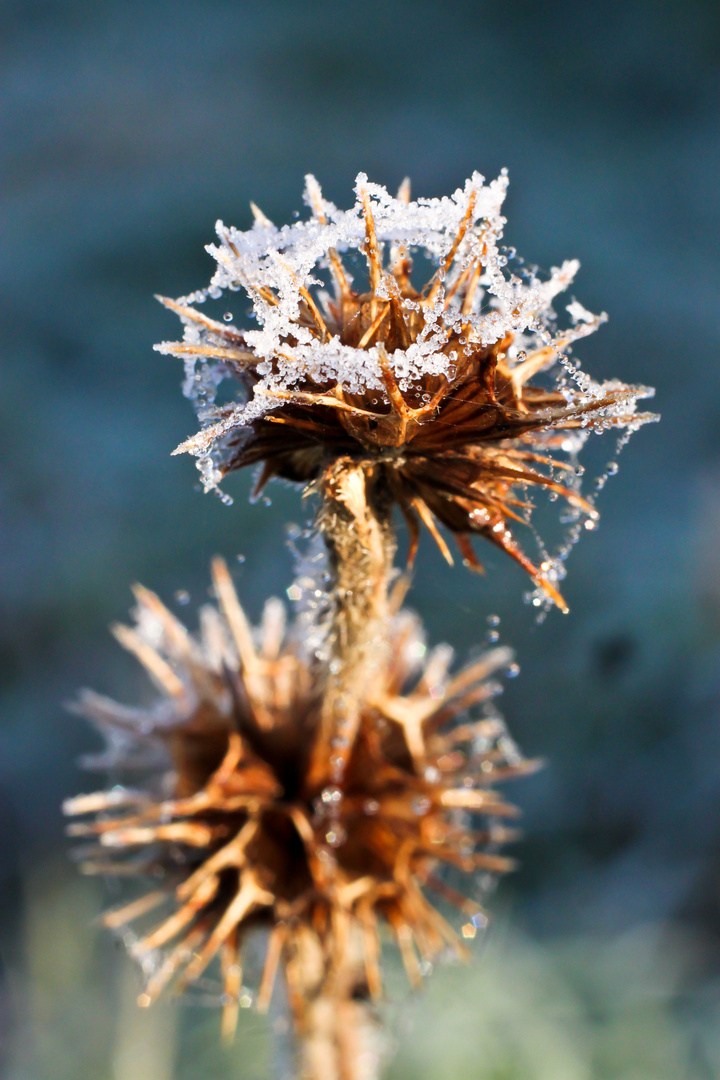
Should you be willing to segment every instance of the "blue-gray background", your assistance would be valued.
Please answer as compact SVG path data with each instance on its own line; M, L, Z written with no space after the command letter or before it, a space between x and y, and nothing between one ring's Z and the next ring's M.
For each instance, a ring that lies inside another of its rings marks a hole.
M638 1077L720 1075L720 1052L713 1032L720 998L720 308L718 304L720 9L712 0L403 2L325 3L162 0L4 0L0 5L1 420L2 567L0 780L2 1035L9 1078L263 1075L266 1029L249 1024L243 1053L227 1060L191 1010L178 1035L172 1009L138 1034L120 959L90 925L102 892L67 868L58 803L90 782L73 764L93 736L60 708L82 683L130 700L145 689L105 629L128 610L128 583L140 579L170 602L181 588L203 599L210 555L246 556L235 576L251 614L292 580L283 526L306 516L296 492L276 485L271 508L247 504L250 477L232 479L233 509L195 491L194 467L168 453L195 425L179 389L179 363L151 352L152 342L177 335L177 326L151 294L179 295L207 283L215 218L248 227L250 198L278 222L300 209L303 175L314 171L330 199L347 206L357 171L392 187L410 174L415 194L447 194L477 168L489 177L510 168L507 241L543 267L579 256L578 299L612 319L577 351L591 374L654 384L663 421L634 436L601 500L602 525L573 552L566 592L572 611L535 626L521 574L491 555L486 580L445 568L426 542L411 598L437 640L449 640L462 654L485 637L487 614L500 614L503 638L517 647L523 670L504 695L507 720L526 751L549 761L544 772L512 793L526 811L521 869L495 899L501 922L483 975L438 974L391 1074L444 1076L451 1048L455 1075L486 1077ZM545 1065L540 1046L566 1045L571 1057ZM516 1046L538 1024L525 1058ZM592 451L601 465L612 446Z

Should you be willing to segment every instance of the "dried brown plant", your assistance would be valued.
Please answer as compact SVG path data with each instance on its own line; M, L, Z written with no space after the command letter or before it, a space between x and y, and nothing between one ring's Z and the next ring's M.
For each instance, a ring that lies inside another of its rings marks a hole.
M127 877L144 885L135 898L104 915L105 925L121 930L146 922L140 936L130 935L130 950L147 974L139 1004L148 1006L166 985L188 986L219 956L224 992L223 1032L232 1037L241 1005L250 1004L251 992L243 985L242 946L253 929L269 930L264 973L256 991L258 1008L268 1008L278 967L283 965L297 1029L304 1034L308 1076L354 1075L352 1044L366 1020L365 1002L381 999L381 925L395 938L412 985L420 983L422 968L446 948L465 956L465 943L486 920L480 905L451 884L442 868L462 876L506 871L512 864L495 849L512 835L500 822L516 812L494 789L495 782L526 773L534 766L521 758L497 714L470 717L498 691L495 676L513 662L509 649L496 647L453 676L448 673L452 653L445 646L427 654L418 618L405 611L393 614L387 656L363 702L359 726L341 779L318 791L312 778L312 740L321 719L322 675L277 601L268 601L259 631L250 629L223 560L212 564L217 604L201 609L201 634L193 637L155 594L137 587L137 625L115 627L116 637L142 664L163 696L149 709L131 709L86 690L74 706L106 735L109 752L94 764L120 771L138 767L137 749L150 753L146 783L72 798L65 812L90 819L70 826L70 832L91 842L82 853L84 872ZM438 900L461 915L462 931L453 928L435 905Z
M400 609L408 582L395 571L397 506L408 524L412 565L422 522L451 562L444 530L451 532L467 565L480 569L470 538L482 535L522 565L537 586L533 601L568 609L558 589L569 545L533 560L518 542L540 490L564 500L574 538L598 516L592 500L581 493L577 457L589 431L615 430L621 446L633 430L654 416L637 412L637 401L653 391L589 378L570 356L573 345L603 322L572 300L569 326L561 327L551 303L572 281L578 264L567 262L542 282L534 270L506 271L513 254L501 247L506 176L488 185L476 174L450 198L411 201L406 183L395 198L360 174L353 209L338 211L307 178L308 220L277 229L256 207L254 228L244 233L218 223L217 270L209 288L167 304L184 323L184 340L155 347L185 360L185 391L197 405L203 429L177 449L195 454L207 490L245 465L259 465L258 491L274 476L301 483L317 497L316 531L324 547L325 583L315 622L286 628L283 605L271 600L255 632L242 612L224 562L213 563L217 607L202 608L200 637L193 637L153 594L138 588L138 627L115 630L122 644L137 655L163 694L152 710L130 709L86 691L76 707L105 731L116 767L136 765L139 746L155 761L145 784L70 799L67 812L90 817L70 829L88 840L85 871L148 879L155 885L104 918L124 931L149 977L141 1001L148 1005L166 984L187 987L219 956L225 996L223 1028L228 1037L249 994L243 987L242 954L252 930L270 934L256 1001L266 1009L281 966L302 1048L300 1072L308 1080L368 1080L377 1074L376 1029L368 1003L381 996L380 943L384 931L395 937L412 984L434 956L448 948L461 955L486 916L457 876L502 872L510 863L494 849L511 834L498 822L514 814L493 783L528 771L497 715L472 713L494 696L494 674L510 664L509 650L495 649L453 676L443 648L426 657L418 621ZM257 329L236 329L231 310L219 321L196 305L242 289L251 298ZM412 282L413 259L427 258L435 269L423 287ZM451 926L437 905L461 913L461 931ZM227 380L236 396L224 405L216 395Z
M575 327L551 335L552 297L570 284L578 264L568 262L546 282L505 279L497 242L505 220L498 215L505 185L485 187L477 174L447 207L438 199L410 204L407 183L394 201L381 188L358 176L358 202L350 222L325 200L312 176L305 193L314 217L304 231L276 230L256 208L256 229L247 234L218 225L221 246L209 249L220 263L215 288L245 288L266 331L244 331L209 317L187 302L159 298L186 324L186 341L165 343L157 348L190 361L209 361L218 378L226 375L240 383L240 400L251 404L209 408L203 395L203 430L178 448L205 457L214 452L213 481L247 465L262 464L257 492L274 476L304 483L322 478L340 457L364 464L367 476L401 508L410 532L409 565L414 561L421 521L429 529L447 561L453 558L437 522L451 532L467 565L482 570L470 539L481 535L513 557L560 608L567 608L556 586L557 570L547 557L537 566L518 543L516 528L527 524L532 490L552 491L593 522L598 512L577 490L574 465L560 455L574 443L560 433L636 426L651 417L636 413L636 401L652 391L615 382L599 386L574 368L567 357L572 342L597 328L602 320L571 304ZM416 246L427 248L438 265L429 282L414 286L409 243L416 237L415 217L428 208ZM358 291L337 249L340 242L346 251L360 250L368 266L365 286ZM313 261L328 269L334 295L330 297L309 273ZM532 380L552 368L564 375L569 367L577 381L539 384ZM392 245L387 266L382 251L386 242Z

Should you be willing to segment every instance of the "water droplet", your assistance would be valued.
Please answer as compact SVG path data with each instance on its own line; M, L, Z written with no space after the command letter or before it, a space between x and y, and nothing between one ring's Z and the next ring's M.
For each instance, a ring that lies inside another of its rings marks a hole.
M373 816L378 813L380 806L379 802L377 800L370 798L371 799L366 799L363 805L363 809L366 815Z
M246 556L242 554L238 554L236 557L236 561L240 564L244 564L246 560Z
M517 677L520 673L520 668L519 664L515 663L511 663L506 670L506 674L508 678L513 678Z
M233 316L232 312L228 311L223 314L223 321L227 323L231 322L233 320Z
M492 614L487 617L487 621L488 625L492 627L496 627L500 625L501 620L499 616L495 614Z
M619 466L617 462L613 461L607 464L606 469L608 475L616 475L619 470Z
M336 848L342 845L348 836L345 830L341 825L337 824L326 833L325 838L326 842L332 847Z
M321 799L324 804L329 805L336 804L342 801L342 793L338 788L330 787L326 787L321 794Z
M178 590L175 594L175 599L176 603L183 606L187 605L190 601L190 595L188 591L184 590Z
M487 639L488 643L493 644L498 641L500 636L498 630L490 630L487 634Z
M412 801L412 809L414 814L421 816L427 814L431 807L431 800L425 796L416 796Z
M340 755L333 755L330 759L330 769L332 778L337 781L341 780L345 769L345 759Z

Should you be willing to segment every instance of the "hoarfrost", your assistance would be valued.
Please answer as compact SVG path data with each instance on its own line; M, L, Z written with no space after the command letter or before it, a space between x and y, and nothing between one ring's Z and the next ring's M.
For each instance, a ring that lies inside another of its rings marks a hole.
M217 221L218 242L206 248L218 265L208 287L170 304L184 321L184 343L162 342L156 350L181 356L185 363L184 393L195 403L203 428L174 451L195 454L205 490L216 488L221 476L224 436L249 426L284 403L279 395L305 388L319 389L336 387L353 396L383 389L381 346L357 347L342 342L330 319L322 335L303 318L303 307L313 306L322 327L321 308L328 316L331 306L326 279L343 254L368 259L368 208L372 216L377 242L376 276L370 287L378 300L398 302L405 310L420 310L424 324L414 340L386 357L403 391L427 376L451 375L457 354L442 350L462 326L461 348L486 347L513 335L507 361L518 364L529 357L538 371L557 367L586 398L600 397L610 384L598 385L568 358L568 345L597 329L607 316L591 314L575 299L566 307L572 326L558 330L552 301L571 284L579 268L578 260L567 260L543 282L534 270L522 272L522 278L506 269L516 252L500 246L506 219L501 215L509 180L505 170L489 184L477 171L449 197L409 199L405 184L396 197L361 173L356 177L354 206L343 211L324 198L315 177L307 175L303 197L311 217L278 227L253 205L254 226L245 232ZM419 252L435 266L434 304L402 296L390 268L404 253ZM215 322L186 307L242 288L251 300L256 328L243 331ZM229 376L244 385L244 395L231 405L215 407L218 387ZM457 284L471 267L482 264L482 273L470 304L463 306ZM352 281L346 266L342 267L346 282Z

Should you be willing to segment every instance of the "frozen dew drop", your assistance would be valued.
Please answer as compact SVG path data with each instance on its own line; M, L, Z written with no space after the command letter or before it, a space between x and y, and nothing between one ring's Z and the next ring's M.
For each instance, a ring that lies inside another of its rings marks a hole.
M331 775L334 780L339 782L342 779L345 767L345 760L340 754L334 755L330 758L330 767Z
M619 470L619 466L617 462L611 460L606 467L606 471L608 475L616 475Z
M347 838L347 834L344 828L341 825L337 824L328 830L325 836L326 842L332 847L336 848L342 845Z

